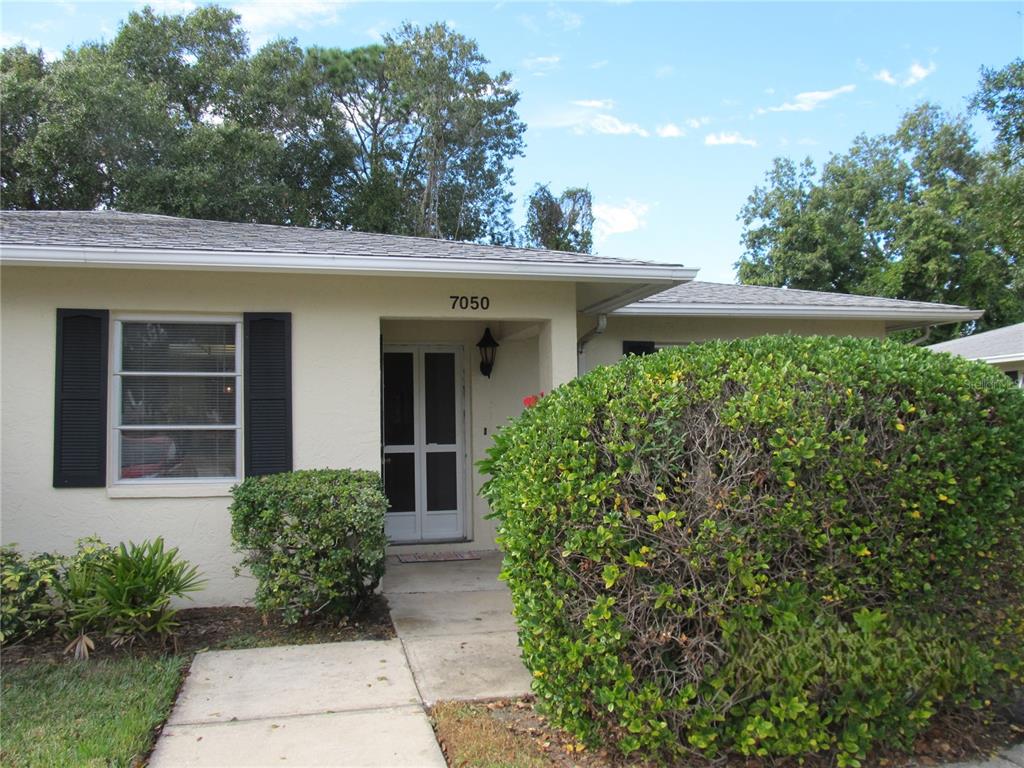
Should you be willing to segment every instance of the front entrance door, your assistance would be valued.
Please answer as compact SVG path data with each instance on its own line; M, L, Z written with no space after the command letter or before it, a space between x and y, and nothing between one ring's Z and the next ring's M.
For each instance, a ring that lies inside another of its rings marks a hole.
M382 357L383 478L389 505L385 531L393 543L464 539L464 432L461 348L418 345L384 346Z

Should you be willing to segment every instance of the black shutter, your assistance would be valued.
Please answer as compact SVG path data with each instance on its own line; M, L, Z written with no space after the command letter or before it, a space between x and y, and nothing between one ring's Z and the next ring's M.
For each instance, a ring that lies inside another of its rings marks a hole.
M53 487L104 487L106 483L107 375L109 311L104 310L57 309L54 454Z
M640 356L652 354L656 351L654 341L623 341L623 355L640 355Z
M292 467L291 345L291 313L245 313L244 318L244 366L245 410L244 459L246 476L256 476L290 471Z

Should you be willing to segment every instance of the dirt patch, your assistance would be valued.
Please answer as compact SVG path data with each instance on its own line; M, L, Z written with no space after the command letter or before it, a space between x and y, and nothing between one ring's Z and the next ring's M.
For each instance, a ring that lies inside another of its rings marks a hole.
M276 613L264 614L254 608L244 607L203 608L183 609L178 614L180 626L174 638L166 644L155 642L138 642L129 647L115 648L106 640L97 636L91 658L109 658L127 655L145 656L171 653L190 656L201 650L233 649L360 640L383 640L395 637L386 598L378 595L372 597L356 615L344 620L307 620L293 626L284 625ZM57 662L70 657L64 655L65 639L55 636L34 639L2 649L4 664L13 664L46 661Z
M574 737L549 723L535 708L531 698L523 698L482 703L440 702L430 712L439 743L451 768L544 768L651 768L649 763L628 760L607 749L592 750L579 743ZM932 727L915 741L913 754L886 752L873 753L863 764L863 768L907 768L986 759L1007 746L1024 741L1024 727L1000 718L968 712L937 718ZM832 768L834 761L825 757L770 761L733 755L712 763L696 757L685 764L694 768L799 768Z

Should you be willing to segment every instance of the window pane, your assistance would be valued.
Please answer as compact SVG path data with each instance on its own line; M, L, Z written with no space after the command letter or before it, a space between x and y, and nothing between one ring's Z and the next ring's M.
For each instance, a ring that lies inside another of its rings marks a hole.
M213 372L235 372L236 328L233 323L165 323L123 322L122 327L122 371Z
M414 357L412 353L384 353L382 362L384 431L385 445L413 445L415 429L414 422Z
M236 425L236 377L123 376L122 381L122 425Z
M424 359L426 442L444 445L453 445L456 441L455 355L451 353L425 353Z
M180 430L169 431L149 430L121 431L121 460L120 479L157 478L233 478L236 474L236 430Z
M385 492L388 499L390 512L402 512L415 511L416 507L415 466L415 453L392 453L385 456L384 478Z
M427 510L431 511L454 510L458 509L457 490L457 467L456 454L450 452L426 453L427 495Z

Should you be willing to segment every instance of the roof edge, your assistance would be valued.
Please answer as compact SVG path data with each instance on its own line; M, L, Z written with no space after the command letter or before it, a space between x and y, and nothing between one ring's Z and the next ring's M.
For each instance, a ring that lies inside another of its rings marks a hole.
M767 317L891 319L895 320L914 319L937 322L953 322L980 318L985 312L968 308L939 305L932 307L909 307L905 308L802 305L701 304L697 303L672 303L664 302L645 305L631 305L615 311L615 316L730 316Z
M698 270L677 265L622 263L577 263L457 258L448 259L425 257L324 255L267 252L179 249L76 247L5 245L0 242L0 262L5 265L137 268L263 272L344 273L366 275L389 275L402 274L426 276L463 275L488 278L663 282L676 283L692 280Z

